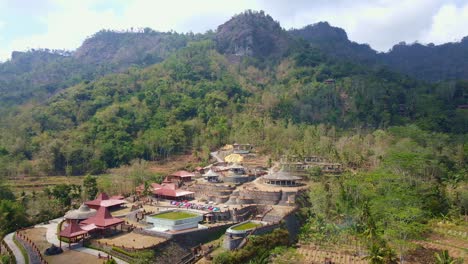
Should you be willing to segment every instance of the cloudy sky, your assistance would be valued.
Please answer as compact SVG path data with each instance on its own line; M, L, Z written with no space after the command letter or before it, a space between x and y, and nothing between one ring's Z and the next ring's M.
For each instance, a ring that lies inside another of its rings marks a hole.
M13 50L26 50L30 48L76 49L86 37L102 29L122 29L148 27L161 31L174 30L180 32L204 32L209 29L214 29L233 15L248 9L263 10L281 23L284 28L299 28L320 21L327 21L346 30L350 39L360 43L369 43L375 50L386 51L400 41L441 44L447 42L459 41L462 37L468 35L468 0L294 0L114 0L0 0L0 62L8 59Z

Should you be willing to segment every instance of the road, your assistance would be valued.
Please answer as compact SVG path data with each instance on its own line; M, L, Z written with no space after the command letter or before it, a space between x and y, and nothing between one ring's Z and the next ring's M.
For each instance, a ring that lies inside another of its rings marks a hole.
M214 157L217 161L218 162L224 162L224 160L218 156L218 152L216 151L217 152L212 152L210 153L212 157Z
M12 251L15 256L17 264L25 264L25 260L20 250L14 242L13 239L13 237L15 233L14 232L9 234L4 237L4 240L8 246Z

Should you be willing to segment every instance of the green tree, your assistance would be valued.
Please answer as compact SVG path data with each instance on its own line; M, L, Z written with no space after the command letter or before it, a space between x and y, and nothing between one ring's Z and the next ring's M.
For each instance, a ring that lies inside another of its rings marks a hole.
M28 225L28 221L26 212L24 207L19 203L7 200L0 200L0 235L5 234L17 229Z
M90 175L88 175L84 178L83 183L84 190L86 197L86 199L91 200L93 200L96 196L98 192L97 182L97 178Z

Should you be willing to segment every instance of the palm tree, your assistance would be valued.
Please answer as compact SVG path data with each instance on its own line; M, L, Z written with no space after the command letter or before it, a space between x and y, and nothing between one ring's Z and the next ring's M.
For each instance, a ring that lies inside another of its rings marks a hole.
M458 261L449 256L448 250L444 250L440 253L435 253L435 258L436 264L456 264Z
M379 243L373 243L370 248L369 255L363 258L363 260L368 260L370 264L384 264L385 262L385 249L381 247L377 244Z

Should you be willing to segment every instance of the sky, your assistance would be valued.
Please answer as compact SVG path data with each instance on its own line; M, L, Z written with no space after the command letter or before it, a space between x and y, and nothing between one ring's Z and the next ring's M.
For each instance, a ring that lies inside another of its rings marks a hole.
M215 29L234 15L249 9L266 11L286 29L298 28L321 21L327 21L332 25L345 29L350 39L359 43L368 43L373 48L379 51L388 51L393 45L403 41L410 43L414 42L439 44L457 41L468 35L468 0L165 0L0 0L0 62L9 59L12 51L21 51L33 48L65 49L72 50L78 48L85 38L102 29L118 30L149 27L159 31L169 31L202 33L210 29Z

